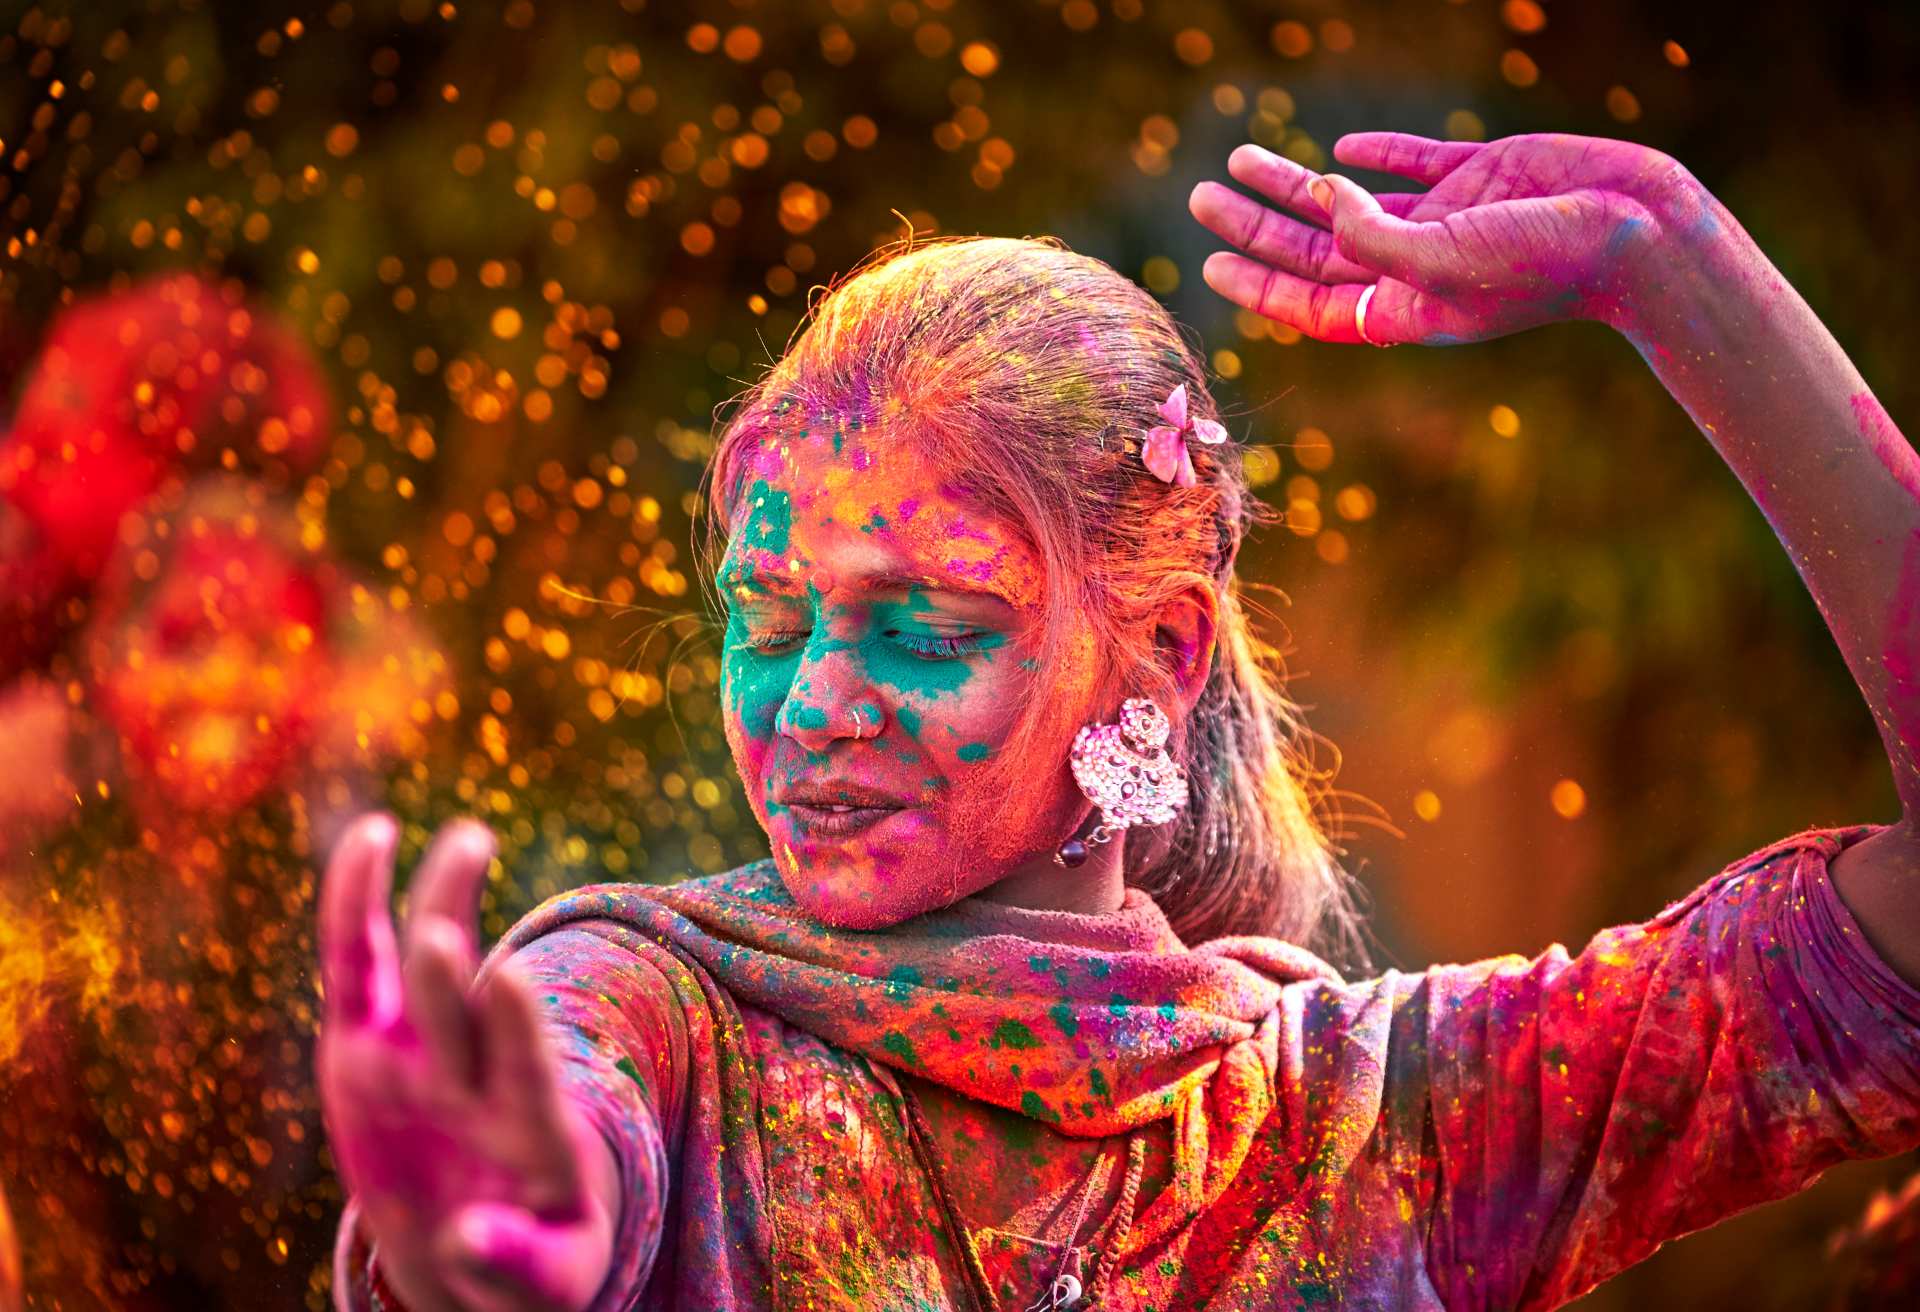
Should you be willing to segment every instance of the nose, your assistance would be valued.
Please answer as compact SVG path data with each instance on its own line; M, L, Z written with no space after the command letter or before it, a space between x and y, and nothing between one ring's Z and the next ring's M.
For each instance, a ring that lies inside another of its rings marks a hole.
M774 728L810 752L825 752L837 741L876 738L885 727L885 712L853 653L845 650L804 661L777 715Z

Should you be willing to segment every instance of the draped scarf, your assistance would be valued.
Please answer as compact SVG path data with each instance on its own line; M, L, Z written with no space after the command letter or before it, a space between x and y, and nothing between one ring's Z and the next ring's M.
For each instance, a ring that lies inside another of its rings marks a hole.
M550 899L517 924L490 954L489 965L547 933L583 921L613 921L692 967L699 986L676 985L691 1035L682 1138L672 1168L680 1233L663 1236L661 1257L682 1273L701 1272L701 1306L760 1308L773 1305L778 1238L770 1232L754 1063L737 1005L746 1004L881 1066L911 1072L965 1096L1018 1112L1066 1135L1104 1138L1164 1117L1172 1119L1173 1180L1135 1222L1132 1248L1146 1247L1186 1225L1226 1192L1269 1116L1275 1115L1282 986L1337 974L1312 953L1275 939L1244 935L1186 947L1148 894L1129 888L1119 912L1097 915L1015 908L974 896L885 929L866 931L827 927L796 906L769 860L722 875L662 887L627 884L590 885Z

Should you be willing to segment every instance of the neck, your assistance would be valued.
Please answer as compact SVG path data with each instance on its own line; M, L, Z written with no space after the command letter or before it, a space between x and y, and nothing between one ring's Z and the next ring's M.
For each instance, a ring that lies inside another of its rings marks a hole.
M1030 910L1063 911L1089 915L1110 914L1123 908L1125 892L1123 861L1125 833L1091 848L1086 863L1076 868L1063 867L1054 861L1051 849L1017 865L1002 878L975 895L982 899Z

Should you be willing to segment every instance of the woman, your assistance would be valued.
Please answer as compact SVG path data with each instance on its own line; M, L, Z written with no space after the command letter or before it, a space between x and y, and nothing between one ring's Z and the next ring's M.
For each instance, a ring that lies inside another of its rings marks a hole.
M1101 264L1035 241L936 242L879 262L838 287L721 433L711 475L727 632L722 681L728 739L772 860L666 889L604 884L554 899L513 929L477 974L473 906L493 848L477 824L445 829L417 870L403 946L387 914L394 823L370 816L344 838L325 877L322 935L329 998L319 1069L335 1154L354 1195L339 1249L340 1304L427 1308L1554 1307L1690 1229L1804 1186L1832 1162L1920 1145L1920 774L1916 774L1920 479L1914 456L1827 333L1709 194L1670 158L1624 143L1539 135L1479 145L1360 133L1335 157L1430 184L1424 193L1383 197L1244 146L1229 167L1277 210L1209 182L1193 193L1194 215L1243 252L1210 259L1207 280L1226 297L1328 341L1456 343L1587 317L1627 333L1738 473L1796 559L1884 731L1905 818L1797 833L1744 858L1647 923L1604 932L1587 949L1346 982L1296 943L1340 947L1352 923L1295 749L1301 729L1249 633L1232 566L1254 506L1194 355L1158 304Z

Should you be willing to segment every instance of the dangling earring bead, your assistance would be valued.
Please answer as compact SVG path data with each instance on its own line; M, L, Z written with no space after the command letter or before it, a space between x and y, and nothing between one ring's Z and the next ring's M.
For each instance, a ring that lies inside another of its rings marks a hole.
M1148 698L1130 698L1122 704L1118 723L1089 724L1079 731L1070 753L1070 765L1079 788L1100 812L1100 821L1084 840L1077 836L1064 841L1053 856L1057 864L1074 868L1085 862L1091 847L1136 824L1158 825L1173 819L1190 801L1186 770L1165 751L1172 727L1164 711Z

